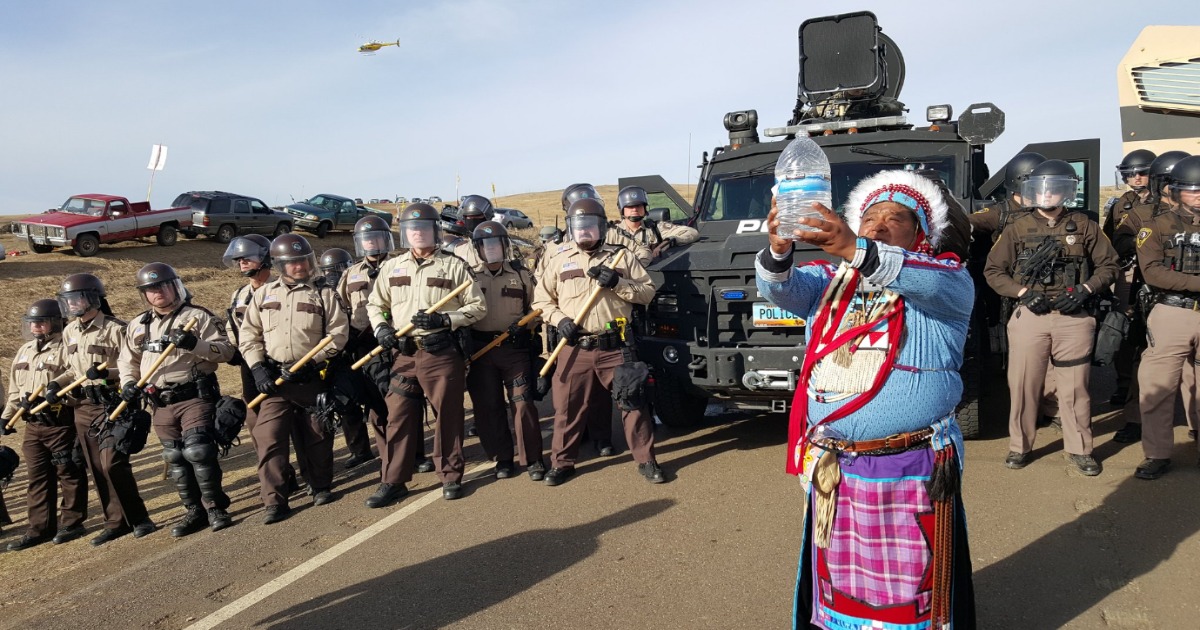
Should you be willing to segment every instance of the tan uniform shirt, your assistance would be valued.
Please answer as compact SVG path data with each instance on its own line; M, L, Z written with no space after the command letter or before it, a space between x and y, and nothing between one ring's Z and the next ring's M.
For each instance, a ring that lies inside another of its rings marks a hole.
M244 318L254 291L252 284L246 284L234 291L232 295L225 328L227 338L236 348L239 342L240 326Z
M1048 220L1036 212L1025 213L1009 223L989 253L983 274L989 285L1001 296L1015 298L1026 285L1021 283L1019 272L1016 268L1024 237L1032 235L1037 237L1054 236L1063 246L1063 255L1086 258L1091 261L1092 272L1090 277L1081 278L1081 283L1087 286L1095 295L1115 281L1119 270L1116 252L1095 221L1079 211L1063 210L1052 228ZM1060 286L1044 287L1032 287L1044 291L1051 297L1055 296L1065 288ZM1074 232L1066 231L1072 222L1075 228Z
M7 421L17 412L19 401L60 374L66 369L62 348L61 335L54 335L43 343L32 339L20 347L16 354L11 367L8 380L9 386L5 405L1 416Z
M511 325L526 315L532 308L534 286L532 275L525 269L516 270L506 261L496 273L482 266L475 270L474 279L484 297L486 304L486 315L475 324L475 330L487 332L504 332Z
M86 375L87 370L93 365L102 362L108 362L108 380L118 381L118 359L122 347L126 324L122 321L102 314L98 314L84 325L80 319L73 319L64 327L63 339L65 362L68 369L54 380L64 386ZM85 380L79 387L93 385L106 385L105 380Z
M667 222L665 223L654 223L662 240L674 238L678 245L689 244L699 239L699 232L694 228ZM652 249L662 241L655 236L654 230L646 226L645 221L632 230L624 220L613 226L644 247Z
M219 319L206 310L189 305L183 305L176 314L161 315L153 312L137 316L128 324L118 364L121 383L137 382L148 373L153 364L162 354L142 349L144 343L159 340L176 330L180 330L192 320L197 320L191 331L197 338L197 346L191 351L177 348L167 357L146 383L161 388L194 380L194 371L205 374L213 374L220 363L230 362L236 349L219 325Z
M252 367L268 357L284 365L294 363L312 350L325 335L333 335L333 341L314 357L313 362L328 361L336 356L347 343L349 331L349 318L343 310L332 288L316 288L311 282L290 285L277 278L255 291L239 330L239 348L247 365Z
M473 282L467 265L462 259L438 249L429 258L418 259L410 251L385 261L371 291L367 308L372 329L389 322L397 330L409 324L413 315L440 300L464 282L471 281L471 285L438 311L449 316L452 329L473 325L486 315L486 306L478 286ZM435 331L415 329L411 336L420 337Z
M337 288L337 294L350 310L350 325L355 331L372 330L367 308L368 299L372 288L376 280L370 276L370 272L377 268L368 259L363 259L346 270L339 281Z
M1140 229L1136 236L1138 263L1147 284L1161 291L1200 293L1200 275L1193 275L1175 270L1183 263L1179 259L1182 246L1189 244L1194 248L1200 248L1200 218L1183 208L1159 209ZM1167 260L1167 243L1174 245L1173 251L1176 261L1170 265Z
M601 291L593 307L584 320L580 322L578 315L593 289L597 286L596 281L586 274L590 268L601 263L608 265L620 248L607 244L590 253L581 250L571 241L547 250L547 257L539 268L533 307L543 309L543 318L555 327L565 317L569 317L587 334L604 333L606 324L618 318L631 319L633 304L650 304L656 289L641 263L626 253L617 269L621 277L615 287Z

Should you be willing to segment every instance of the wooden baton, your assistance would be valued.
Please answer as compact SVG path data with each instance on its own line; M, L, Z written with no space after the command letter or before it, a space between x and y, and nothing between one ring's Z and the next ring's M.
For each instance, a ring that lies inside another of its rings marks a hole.
M443 298L424 310L427 313L434 313L447 304L451 300L465 290L472 284L473 280L467 280L454 289ZM381 354L384 350L383 346L378 346L350 366L352 370L358 370L373 358ZM415 329L415 324L410 323L395 332L395 337L399 338L409 334Z
M85 374L66 386L56 394L60 397L67 394L84 383L89 380ZM30 411L33 413L39 413L50 405L49 401L45 401ZM96 366L96 370L104 370L108 369L108 362L102 362Z
M146 374L137 381L136 386L140 389L145 385L165 360L176 348L176 344L170 343L152 364ZM114 421L128 406L128 401L122 400L121 402L109 416L109 421ZM198 318L193 317L183 328L183 332L190 332L194 326L198 323Z
M470 360L474 361L490 350L499 345L510 336L509 332L506 330L481 349L472 355ZM531 321L542 314L542 309L537 309L526 315L516 322L517 327L525 327Z
M22 407L17 409L10 421L9 421L5 427L5 431L12 429L24 414L25 408ZM45 389L46 385L41 385L28 395L26 398L27 403L40 396L41 396Z
M294 373L298 371L334 340L333 335L328 335L319 341L317 345L297 361L288 368L289 373ZM261 393L247 405L247 409L254 409L264 400L269 397L267 394ZM281 386L286 382L281 376L275 380L275 386Z

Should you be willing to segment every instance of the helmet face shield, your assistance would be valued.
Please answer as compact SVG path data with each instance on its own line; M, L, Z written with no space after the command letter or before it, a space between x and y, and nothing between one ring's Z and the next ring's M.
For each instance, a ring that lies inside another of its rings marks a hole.
M503 237L489 237L475 240L475 246L480 257L485 263L490 264L500 263L504 261L504 253L507 248L507 238Z
M1170 198L1172 202L1185 208L1192 212L1200 212L1200 184L1189 184L1173 183L1168 186L1170 194Z
M23 316L21 326L21 338L25 341L34 340L43 341L62 332L63 324L62 318L52 317Z
M1030 208L1052 209L1059 207L1073 207L1078 183L1078 179L1059 175L1048 175L1044 176L1030 176L1021 183L1021 198L1023 207Z
M82 290L62 292L57 295L61 311L71 317L80 317L92 310L99 310L101 306L101 297L95 290L86 289Z
M372 231L356 232L354 236L355 252L358 257L379 256L385 255L394 250L394 239L390 230L388 231Z
M400 235L401 247L410 249L425 250L434 249L440 245L440 237L438 225L439 221L435 219L408 219L400 222Z
M186 294L182 280L176 278L157 283L138 287L144 303L153 308L162 309L170 309L182 302Z
M264 263L269 257L269 245L265 246L248 238L242 237L235 237L229 244L222 257L223 264L228 268L240 271L247 277L253 276L265 268Z
M597 247L604 241L607 223L603 216L588 214L582 214L568 217L567 222L567 228L572 240L585 250L591 250Z
M317 256L311 251L307 253L275 258L278 264L280 276L287 281L296 282L304 282L312 279L317 269Z

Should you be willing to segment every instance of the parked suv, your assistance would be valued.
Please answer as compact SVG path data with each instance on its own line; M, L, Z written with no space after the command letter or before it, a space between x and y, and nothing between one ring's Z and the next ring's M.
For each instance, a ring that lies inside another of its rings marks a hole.
M189 206L193 212L193 226L183 234L188 238L194 238L199 235L209 236L221 243L227 243L238 235L254 233L275 236L292 231L294 220L288 213L272 209L258 199L237 194L217 191L194 191L179 195L171 205L178 207Z

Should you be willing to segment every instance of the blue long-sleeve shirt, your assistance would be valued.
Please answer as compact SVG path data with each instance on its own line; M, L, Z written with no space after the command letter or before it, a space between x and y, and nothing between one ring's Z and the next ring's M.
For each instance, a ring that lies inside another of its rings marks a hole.
M967 270L956 261L939 259L876 242L879 264L865 281L903 296L905 309L904 330L895 365L877 395L857 412L828 424L838 435L853 440L879 439L897 433L918 430L951 413L961 399L962 383L959 375L974 297L974 286ZM774 273L757 263L757 288L763 298L812 322L821 298L831 281L835 267L826 263L818 263ZM808 393L808 423L813 426L858 395L832 402L818 402L810 389ZM805 328L806 341L810 341L812 330Z

